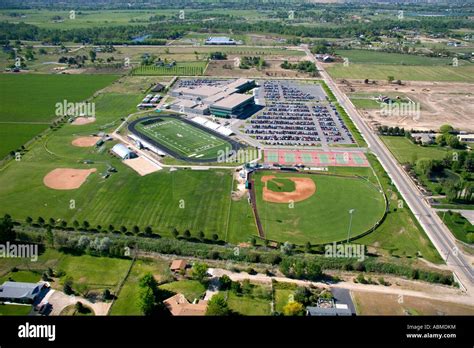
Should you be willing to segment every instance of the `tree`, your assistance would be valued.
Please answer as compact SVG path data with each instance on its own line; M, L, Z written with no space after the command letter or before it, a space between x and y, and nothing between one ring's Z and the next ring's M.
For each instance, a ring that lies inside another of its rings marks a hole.
M219 237L217 234L213 234L212 237L212 238L214 241L218 241Z
M115 229L113 225L111 223L108 227L108 231L111 232L113 232Z
M147 235L151 235L153 231L152 230L151 226L147 226L145 229L145 234Z
M138 226L136 225L134 226L133 226L132 230L134 234L138 234L140 230Z
M96 56L97 56L96 52L93 50L92 49L89 53L90 60L93 62L96 60Z
M127 232L127 228L126 227L122 225L120 228L120 230L122 233L126 233Z
M203 231L200 231L198 234L198 236L199 240L203 241L205 237L205 235Z
M63 291L66 295L70 295L74 294L74 292L72 288L73 284L73 280L72 277L68 276L65 280L63 286Z
M154 291L156 291L158 284L155 278L152 273L146 273L139 281L139 286L142 287L148 287L152 289Z
M451 147L452 148L459 148L461 144L457 136L453 135L446 135L446 141L447 145Z
M85 229L88 229L90 226L89 222L86 220L84 220L82 226L83 224L83 228Z
M219 290L223 291L231 289L232 281L229 276L225 275L224 275L219 278Z
M76 230L79 226L79 222L76 220L74 220L73 225L73 226Z
M145 288L141 288L139 296L139 304L138 304L140 309L144 315L148 316L152 315L154 311L156 306L155 301L155 296L151 288L147 287L143 287Z
M175 227L172 232L173 236L176 238L178 238L179 234L179 232Z
M25 221L26 221L27 224L31 225L33 221L33 219L29 216L28 216Z
M394 80L394 76L388 76L387 79L388 83L392 83Z
M446 134L451 133L454 129L451 125L447 124L443 124L445 125L440 126L440 132L444 134Z
M45 221L41 216L39 217L38 217L37 221L40 226L43 226L45 222Z
M305 246L305 250L307 253L311 253L312 251L312 246L310 242L308 242L310 241L306 242Z
M208 303L206 314L208 316L227 316L231 313L226 301L221 295L214 295Z
M16 234L13 228L14 227L13 222L10 216L9 215L5 215L1 220L0 218L0 242L3 243L8 241L13 242L16 238Z
M54 248L54 235L52 230L51 227L48 227L46 233L46 240L48 245Z
M192 268L192 277L197 280L201 283L203 283L207 277L207 273L208 267L206 264L202 263L195 263Z
M187 239L191 237L191 234L189 230L185 230L184 235L185 238Z
M305 311L304 307L301 303L294 301L287 303L283 308L283 314L286 316L303 316L305 315Z

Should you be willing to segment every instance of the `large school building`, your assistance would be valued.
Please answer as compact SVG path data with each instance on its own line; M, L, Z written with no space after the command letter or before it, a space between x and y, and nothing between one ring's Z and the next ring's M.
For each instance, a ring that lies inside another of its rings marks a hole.
M212 82L197 80L194 83L189 80L171 91L170 94L177 99L170 105L171 109L182 112L204 115L213 114L214 116L230 118L233 117L238 117L249 107L255 104L254 96L250 94L243 94L256 86L255 81L242 78L231 81Z

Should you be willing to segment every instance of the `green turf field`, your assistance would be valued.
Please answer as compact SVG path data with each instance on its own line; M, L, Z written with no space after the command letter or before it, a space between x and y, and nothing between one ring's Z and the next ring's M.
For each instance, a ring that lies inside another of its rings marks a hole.
M359 178L314 174L298 174L260 171L254 177L257 200L257 207L264 230L267 238L282 242L287 241L298 244L303 244L307 242L316 243L327 243L347 239L349 223L349 209L355 209L351 232L352 237L362 233L371 228L383 215L385 208L383 196L373 184ZM294 207L284 203L272 203L264 201L262 197L263 186L261 179L263 175L275 175L277 179L294 176L311 178L316 183L316 193L306 200L294 203Z
M159 121L151 124L139 123L136 125L136 129L181 156L196 159L200 159L204 160L218 158L220 151L231 150L230 143L194 126L184 122L176 118L168 118L164 117L157 119Z

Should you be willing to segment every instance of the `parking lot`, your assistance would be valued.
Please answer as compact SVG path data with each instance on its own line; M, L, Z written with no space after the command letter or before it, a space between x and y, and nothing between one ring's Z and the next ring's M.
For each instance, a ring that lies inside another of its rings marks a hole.
M245 133L265 145L282 146L318 146L336 144L354 144L353 138L336 109L327 99L324 91L320 85L312 83L301 83L293 81L277 80L259 81L259 87L256 92L255 99L265 105L264 109L251 118L245 125Z

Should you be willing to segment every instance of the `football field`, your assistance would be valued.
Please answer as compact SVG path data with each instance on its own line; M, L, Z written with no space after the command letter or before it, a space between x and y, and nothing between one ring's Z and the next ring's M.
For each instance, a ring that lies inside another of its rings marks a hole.
M216 159L222 151L231 151L232 145L226 140L197 127L178 118L172 117L156 117L138 122L135 126L135 130L144 135L146 140L151 140L157 143L159 147L163 148L168 152L172 152L171 154L186 159L199 160L205 160Z

